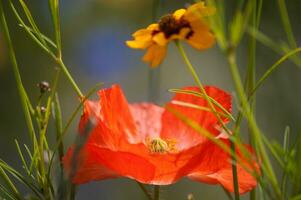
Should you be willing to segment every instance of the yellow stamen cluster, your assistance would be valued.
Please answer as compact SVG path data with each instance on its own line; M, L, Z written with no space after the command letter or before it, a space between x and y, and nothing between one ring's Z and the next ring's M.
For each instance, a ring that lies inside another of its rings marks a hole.
M176 150L175 146L176 142L174 141L166 141L158 137L159 138L150 139L148 138L146 142L149 149L150 149L151 153L159 153L161 154L171 152L175 152Z

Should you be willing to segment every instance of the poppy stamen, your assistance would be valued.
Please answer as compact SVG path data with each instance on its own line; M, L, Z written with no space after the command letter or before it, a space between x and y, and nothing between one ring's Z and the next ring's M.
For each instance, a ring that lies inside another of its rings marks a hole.
M161 154L165 153L172 152L176 151L175 146L176 142L174 141L166 141L158 137L159 138L150 139L148 138L146 143L148 147L152 153L161 153Z

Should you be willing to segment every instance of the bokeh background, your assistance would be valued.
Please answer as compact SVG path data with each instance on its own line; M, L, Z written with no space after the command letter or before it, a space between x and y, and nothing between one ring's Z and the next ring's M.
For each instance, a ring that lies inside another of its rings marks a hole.
M86 92L98 82L104 82L107 88L113 83L120 83L129 101L134 102L147 101L149 97L149 67L140 60L144 52L130 49L126 47L125 40L131 39L131 33L137 29L148 25L152 18L152 0L61 0L61 18L64 61L81 89ZM258 91L256 115L259 124L270 140L282 141L285 127L290 126L292 142L300 131L301 127L301 70L289 61L283 64L266 82L264 86ZM0 30L0 158L21 170L21 165L14 144L15 137L22 143L29 143L27 131L16 85L2 32ZM9 26L15 48L24 85L34 105L37 101L39 94L37 83L44 80L51 82L56 67L52 60L34 43L18 25L10 9L6 5L5 10L8 17ZM234 91L233 84L225 58L217 46L204 52L199 52L186 45L184 46L192 62L196 66L201 79L206 85L215 85L231 93ZM168 54L160 68L154 71L161 76L155 80L160 89L155 95L157 104L163 105L172 95L167 90L171 88L178 88L194 84L179 53L173 44L170 44ZM144 195L134 181L127 179L118 179L91 183L79 186L77 199L94 199L111 200L144 199ZM193 193L196 199L226 199L221 187L202 184L183 179L174 185L163 187L163 199L187 199L188 193ZM279 44L286 39L282 26L276 1L264 1L260 29ZM48 8L48 1L34 0L27 0L28 4L43 33L53 38L50 14ZM59 92L65 122L78 104L77 97L66 79L62 75L59 84ZM263 74L280 56L265 46L258 44L257 53L257 75ZM301 42L301 0L289 0L287 2L289 14L298 44ZM169 12L193 2L186 0L161 0L159 15ZM242 74L246 70L247 56L246 58L247 39L244 39L239 52L239 64ZM76 132L77 118L66 138L66 142L71 144ZM231 16L235 0L227 0L228 16ZM48 133L50 141L54 141L54 132L51 124ZM235 109L237 103L234 96L233 104Z

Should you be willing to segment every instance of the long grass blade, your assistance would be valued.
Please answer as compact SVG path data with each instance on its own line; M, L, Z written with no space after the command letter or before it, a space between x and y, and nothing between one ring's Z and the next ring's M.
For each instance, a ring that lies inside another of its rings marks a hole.
M29 175L30 173L29 169L26 162L21 149L17 140L15 138L15 142L18 153L20 158L22 162L23 167L27 174Z
M58 52L58 56L60 59L62 55L61 54L61 39L60 22L59 5L59 0L49 0L49 5L52 17L52 19L54 26L55 36L56 40L56 44Z
M8 186L12 193L14 197L20 200L22 199L20 192L19 192L14 184L10 179L1 166L0 167L0 174L1 178L5 181L6 185Z

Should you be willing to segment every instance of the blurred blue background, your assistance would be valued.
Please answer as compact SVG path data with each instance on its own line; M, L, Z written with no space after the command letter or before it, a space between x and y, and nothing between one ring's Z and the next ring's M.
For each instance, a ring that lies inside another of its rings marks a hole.
M105 82L105 86L109 87L112 83L120 83L130 103L148 100L148 79L149 67L140 60L144 52L126 48L125 40L131 39L131 35L136 29L144 27L151 23L152 13L152 0L66 0L61 2L61 17L63 48L63 58L72 75L82 90L86 92L98 82ZM301 71L292 63L288 61L280 67L258 92L256 113L259 125L271 140L282 141L284 130L286 126L290 127L293 139L299 132L301 128ZM0 157L21 171L21 165L14 146L15 137L22 143L29 143L26 127L17 89L3 36L0 31ZM54 72L55 64L26 34L18 25L10 9L6 5L5 10L8 16L9 25L19 64L20 70L25 87L34 105L38 102L39 89L35 86L39 82L45 80L51 82ZM233 84L225 58L217 46L201 53L185 45L188 55L196 67L201 79L207 85L215 85L231 93L234 91ZM113 200L144 199L144 195L134 181L127 179L118 179L91 183L79 186L77 199L108 199ZM171 96L167 89L193 85L193 81L174 45L170 43L168 53L163 63L155 73L160 72L160 84L157 103L163 105ZM212 186L194 182L185 179L174 185L163 187L163 199L186 199L189 193L193 193L196 199L226 199L222 190L219 186ZM261 26L259 28L277 42L285 41L285 35L282 27L276 2L264 1ZM33 0L27 0L28 4L43 33L53 38L50 15L47 1ZM59 93L63 111L64 121L66 121L78 104L77 98L66 78L62 76L59 83ZM280 56L265 46L258 44L257 59L257 75L263 74ZM297 42L301 43L301 0L289 0L288 8ZM177 0L161 0L160 16L181 7L193 1ZM242 75L247 68L246 61L247 40L244 39L239 56L239 64ZM70 130L66 139L67 143L71 144L76 133L76 121ZM48 132L50 140L54 139L52 124ZM235 1L231 0L227 6L229 8L234 5ZM235 113L237 103L234 96L233 106Z

